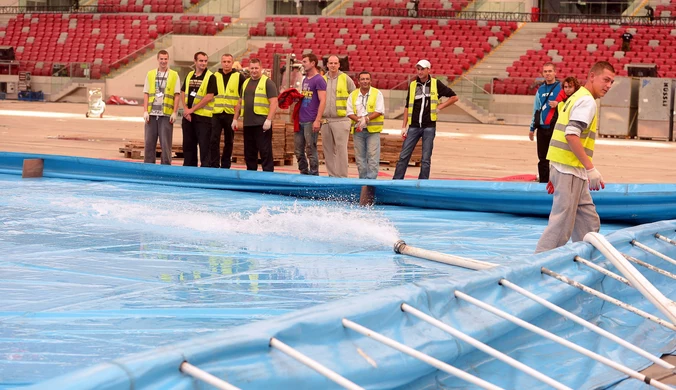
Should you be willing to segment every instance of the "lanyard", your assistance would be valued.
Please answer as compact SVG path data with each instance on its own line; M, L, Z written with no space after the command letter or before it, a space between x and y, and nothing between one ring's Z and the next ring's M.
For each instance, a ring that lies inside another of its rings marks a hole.
M155 82L156 86L156 90L157 92L162 91L162 93L165 89L167 84L167 79L168 71L163 72L161 73L158 69L156 76ZM160 76L162 73L163 77L161 79Z

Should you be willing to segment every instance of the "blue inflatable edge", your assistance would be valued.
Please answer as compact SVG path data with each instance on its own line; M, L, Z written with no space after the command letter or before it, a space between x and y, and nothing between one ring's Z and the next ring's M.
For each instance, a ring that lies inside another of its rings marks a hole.
M0 152L0 174L21 175L24 159L44 159L44 177L53 178L166 185L210 189L232 190L351 202L357 202L363 185L375 187L375 204L386 205L466 211L506 213L529 216L547 217L551 209L552 196L547 194L543 184L535 183L440 180L411 180L395 181L351 179L250 171L155 165L132 162L52 155ZM608 184L604 190L592 194L601 220L637 224L676 218L676 184Z

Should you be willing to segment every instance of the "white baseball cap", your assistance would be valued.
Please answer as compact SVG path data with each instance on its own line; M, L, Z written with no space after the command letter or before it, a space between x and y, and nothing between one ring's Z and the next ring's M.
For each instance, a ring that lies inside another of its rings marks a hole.
M427 68L431 68L431 63L427 60L424 59L419 61L418 62L416 65L422 67L423 69Z

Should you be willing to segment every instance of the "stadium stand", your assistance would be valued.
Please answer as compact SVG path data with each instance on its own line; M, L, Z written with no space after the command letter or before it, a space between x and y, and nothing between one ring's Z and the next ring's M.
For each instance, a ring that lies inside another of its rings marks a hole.
M395 24L390 18L374 18L370 20L358 18L318 18L314 24L307 18L283 17L268 17L265 21L250 29L250 36L289 36L289 43L270 43L248 57L257 57L270 64L274 53L295 53L299 58L303 51L310 50L318 55L337 54L349 54L350 67L354 70L367 70L374 73L382 73L384 77L374 77L376 87L385 89L406 88L402 74L411 75L413 65L419 58L427 58L432 62L435 73L448 76L450 80L466 71L512 33L518 25L512 22L481 22L465 20L401 19ZM248 62L245 58L242 63L245 67Z
M406 0L367 0L365 1L356 1L351 7L346 10L346 15L351 16L416 16L409 11L413 10L413 3ZM470 1L464 0L454 0L450 1L438 0L420 0L418 4L418 8L426 11L420 12L419 16L426 16L424 12L432 13L443 10L452 11L460 11L468 5Z
M173 32L181 34L214 35L224 28L224 23L229 23L231 18L225 17L220 21L216 21L213 16L187 15L157 15L153 16L128 14L122 15L96 14L23 14L11 19L5 29L0 31L0 45L14 46L17 58L21 63L21 70L30 72L34 75L51 76L54 71L53 64L62 64L66 66L58 75L63 76L83 77L88 71L91 78L98 79L112 70L126 64L154 48L153 41L162 35ZM92 65L68 67L68 63L88 63Z

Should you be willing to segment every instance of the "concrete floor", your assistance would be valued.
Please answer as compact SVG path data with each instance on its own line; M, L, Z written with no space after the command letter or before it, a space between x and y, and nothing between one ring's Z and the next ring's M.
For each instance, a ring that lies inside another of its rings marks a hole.
M124 159L118 150L127 140L143 140L143 122L140 107L120 106L108 106L103 118L85 118L87 106L83 104L1 101L0 106L0 151L28 152L79 156L110 159ZM537 160L535 143L528 140L528 127L522 126L439 123L433 155L431 177L435 179L491 179L517 175L537 175ZM615 139L603 138L597 140L595 164L608 183L676 183L676 142ZM386 120L385 127L387 132L398 133L401 126L401 120ZM389 179L394 172L394 168L382 165L379 179ZM275 167L278 172L297 173L295 166ZM406 178L416 179L419 168L409 167ZM181 130L177 125L174 135L174 143L181 143ZM356 165L350 164L350 177L357 177ZM234 168L244 169L243 165L235 163ZM321 166L320 173L325 174L325 167ZM182 164L181 160L175 159L174 164Z

